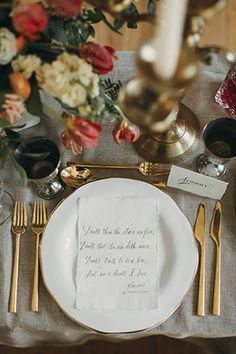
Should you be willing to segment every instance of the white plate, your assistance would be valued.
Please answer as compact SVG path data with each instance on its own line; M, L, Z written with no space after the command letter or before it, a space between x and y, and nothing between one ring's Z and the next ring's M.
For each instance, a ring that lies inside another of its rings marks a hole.
M186 293L192 284L198 264L198 252L191 226L184 215L170 197L156 188L144 182L120 178L110 178L88 184L78 189L63 202L59 206L52 215L44 232L41 247L41 266L45 285L54 299L67 316L80 324L101 332L110 333L138 331L161 324L175 311L182 301ZM159 228L160 232L159 249L160 285L159 302L160 306L157 310L147 311L83 311L75 308L76 289L74 271L76 263L77 245L76 225L77 217L77 201L80 196L108 196L112 197L123 196L156 196L159 201Z

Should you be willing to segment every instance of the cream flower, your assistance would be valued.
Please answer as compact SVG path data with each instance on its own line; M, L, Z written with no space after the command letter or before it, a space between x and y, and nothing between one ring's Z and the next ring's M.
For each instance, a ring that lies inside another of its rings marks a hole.
M25 55L19 55L16 59L12 61L11 65L13 70L18 72L22 72L22 73L25 77L25 78L29 79L32 75L38 68L41 64L41 59L35 55L29 55L23 56Z
M92 66L82 59L75 55L64 52L63 54L59 55L55 61L50 64L42 64L36 71L36 78L41 88L45 90L48 94L61 100L65 104L70 107L79 109L81 105L86 105L87 99L97 97L99 94L99 76L93 72Z
M0 27L0 65L5 65L9 63L17 53L16 46L16 39L13 33L6 28L2 27L1 29Z
M90 92L91 97L94 98L98 96L99 94L99 78L98 76L94 76L91 81Z
M36 72L36 78L41 88L46 91L49 95L56 97L60 97L63 93L64 94L68 86L68 82L67 75L63 72L65 71L61 72L56 66L57 65L51 65L47 63L38 68Z
M86 2L83 2L82 5L82 10L93 10L94 8L94 6Z
M91 114L92 111L90 106L88 105L80 105L79 108L79 112L82 117L86 117L90 114Z
M66 93L61 96L61 98L62 102L66 104L70 107L72 108L74 107L78 107L86 101L87 95L86 89L78 83L74 85L70 85L70 86L66 92Z

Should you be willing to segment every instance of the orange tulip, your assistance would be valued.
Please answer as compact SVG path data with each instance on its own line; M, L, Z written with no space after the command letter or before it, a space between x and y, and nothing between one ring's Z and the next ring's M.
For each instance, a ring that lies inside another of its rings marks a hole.
M16 39L16 48L17 52L20 52L23 48L25 44L25 37L21 35Z
M31 92L31 87L29 82L21 72L13 72L9 77L10 81L10 85L13 90L21 99L25 100L30 96Z

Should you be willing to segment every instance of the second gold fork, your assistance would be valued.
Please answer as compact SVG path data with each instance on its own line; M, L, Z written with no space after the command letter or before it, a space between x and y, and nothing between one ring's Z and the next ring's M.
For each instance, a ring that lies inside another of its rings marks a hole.
M46 211L45 202L35 201L34 206L32 218L32 223L31 228L33 232L36 236L35 249L35 259L34 274L33 289L32 296L31 311L36 312L38 311L38 297L39 275L39 247L40 237L43 231L47 221L47 216Z

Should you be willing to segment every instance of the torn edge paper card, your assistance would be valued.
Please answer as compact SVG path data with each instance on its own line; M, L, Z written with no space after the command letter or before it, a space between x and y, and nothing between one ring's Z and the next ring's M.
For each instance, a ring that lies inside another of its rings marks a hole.
M167 186L179 189L198 195L205 197L208 197L213 199L220 200L227 189L228 183L223 181L218 180L186 169L175 166L172 166L170 172L167 183Z
M101 310L152 310L158 308L159 277L158 272L158 202L157 198L141 197L103 198L82 197L78 201L78 255L76 285L77 289L76 307L80 309Z

